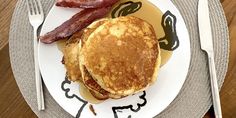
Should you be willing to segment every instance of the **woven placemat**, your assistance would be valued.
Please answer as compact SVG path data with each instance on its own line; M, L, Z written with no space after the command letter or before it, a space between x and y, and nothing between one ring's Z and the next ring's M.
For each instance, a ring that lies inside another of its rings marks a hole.
M173 0L173 2L177 7L183 16L187 26L190 35L191 49L191 61L188 74L187 79L180 92L173 102L163 111L156 117L177 118L198 118L203 116L207 112L209 108L212 104L211 99L210 84L208 70L206 62L207 62L205 55L205 53L201 51L200 46L197 22L197 6L198 0ZM26 7L25 0L19 0L16 6L15 11L13 15L10 32L9 43L10 47L10 55L11 63L14 75L21 92L26 101L32 109L39 117L46 118L60 118L73 117L62 109L54 100L50 95L44 86L45 94L46 110L39 112L37 109L36 92L35 87L34 72L33 49L33 38L32 27L29 25ZM226 73L228 64L229 50L229 45L228 30L226 21L223 10L219 1L220 0L210 0L210 13L212 24L215 54L216 67L219 86L219 89L223 83ZM54 0L42 0L43 8L47 14L54 3Z

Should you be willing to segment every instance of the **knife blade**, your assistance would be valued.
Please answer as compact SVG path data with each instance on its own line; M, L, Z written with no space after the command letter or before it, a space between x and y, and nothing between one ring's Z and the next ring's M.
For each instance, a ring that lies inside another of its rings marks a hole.
M200 40L201 49L207 53L209 69L210 76L211 88L212 95L213 105L215 116L217 118L222 118L222 115L220 101L219 93L217 79L215 67L214 56L213 42L211 24L209 12L208 0L199 0L198 5L198 21Z

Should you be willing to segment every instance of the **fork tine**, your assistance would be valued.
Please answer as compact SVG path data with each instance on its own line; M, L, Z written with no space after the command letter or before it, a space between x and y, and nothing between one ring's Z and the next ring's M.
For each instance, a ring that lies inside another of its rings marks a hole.
M35 10L35 14L39 14L40 13L39 10L37 3L35 0L32 0L32 4L34 5L32 5Z
M28 13L29 14L31 15L32 13L32 11L30 7L29 2L30 1L26 0L26 2Z
M32 0L27 0L29 4L29 8L31 9L31 15L35 15L36 13Z
M38 4L40 14L43 14L43 10L42 5L40 0L36 0L36 1Z

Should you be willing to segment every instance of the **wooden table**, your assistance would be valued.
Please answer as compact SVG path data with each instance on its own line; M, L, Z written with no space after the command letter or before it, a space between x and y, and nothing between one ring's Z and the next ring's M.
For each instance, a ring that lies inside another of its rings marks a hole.
M11 117L37 117L32 111L23 98L19 90L13 75L10 64L9 53L8 39L9 33L9 28L12 14L17 0L0 0L0 77L0 105L0 118ZM221 91L220 92L223 116L225 118L231 118L236 117L236 31L236 4L235 0L221 0L227 19L230 33L230 57L229 66L226 78ZM214 118L214 113L212 107L205 116L205 118Z

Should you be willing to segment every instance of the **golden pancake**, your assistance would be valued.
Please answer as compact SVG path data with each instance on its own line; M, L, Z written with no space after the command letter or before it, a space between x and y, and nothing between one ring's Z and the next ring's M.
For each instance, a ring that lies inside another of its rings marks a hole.
M79 43L82 36L90 36L86 34L88 33L91 34L86 30L90 30L90 31L94 28L98 27L103 22L93 22L89 27L85 29L86 31L82 30L84 31L77 32L72 35L66 43L66 45L63 50L64 60L64 64L66 68L67 72L68 79L72 81L81 81L81 73L79 67ZM104 21L107 19L102 19L100 21Z
M74 81L81 81L81 74L79 68L79 44L78 46L80 39L80 38L82 34L82 32L78 32L74 34L72 34L74 35L70 37L70 39L66 42L66 46L65 46L63 51L64 57L63 56L64 61L64 65L65 65L67 71L67 75L69 79L69 80Z
M88 37L84 42L85 44L81 47L80 58L80 64L85 66L91 76L100 87L108 92L112 95L121 96L125 96L136 93L143 90L150 85L154 83L157 77L157 73L160 65L160 50L159 45L152 26L144 20L135 17L130 16L126 17L120 17L115 19L111 19L107 20L93 31L92 31Z
M82 64L80 64L80 68L82 75L83 82L85 86L86 87L90 90L91 94L96 98L100 100L104 100L109 98L113 98L116 99L121 98L121 96L113 95L101 88L96 82L87 70L85 66ZM95 30L96 30L97 27L101 25L107 21L109 20L107 19L102 19L93 23L85 29L83 35L81 39L80 46L81 47L83 47L83 45L87 40L87 39L91 33Z
M116 99L124 97L125 96L123 96L112 94L108 92L102 88L101 87L98 83L97 85L97 83L90 74L85 67L84 65L81 70L82 70L83 80L83 84L84 82L85 87L89 89L91 94L96 98L100 100L104 100L110 98Z

